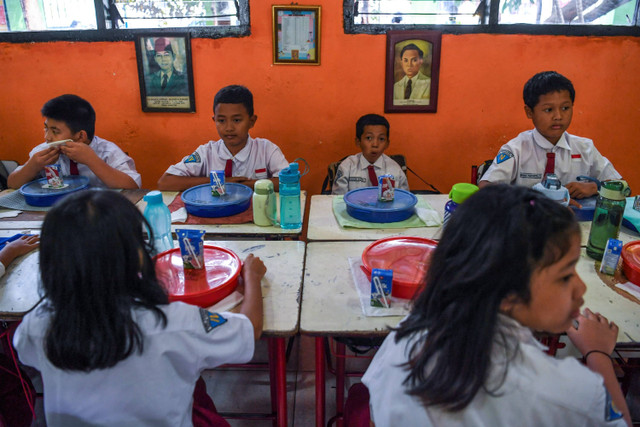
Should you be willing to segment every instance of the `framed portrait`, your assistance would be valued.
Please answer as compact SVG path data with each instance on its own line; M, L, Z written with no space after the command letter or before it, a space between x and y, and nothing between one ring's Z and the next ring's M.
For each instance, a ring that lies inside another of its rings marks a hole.
M272 5L273 23L273 64L287 64L320 65L320 32L321 6Z
M387 37L386 73L385 80L385 113L405 113L409 112L426 113L435 113L437 109L441 40L441 32L435 31L388 31Z
M142 110L146 112L195 112L195 103L190 43L190 37L188 33L164 33L146 34L138 35L136 39L136 50Z

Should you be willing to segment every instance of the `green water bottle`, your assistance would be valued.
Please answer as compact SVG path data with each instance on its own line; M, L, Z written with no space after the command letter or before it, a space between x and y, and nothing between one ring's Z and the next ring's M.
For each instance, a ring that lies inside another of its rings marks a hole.
M626 198L630 193L630 189L625 180L610 180L602 182L597 199L587 247L587 254L592 258L598 260L602 259L607 242L609 238L617 238L619 233L620 226L622 221L626 203Z

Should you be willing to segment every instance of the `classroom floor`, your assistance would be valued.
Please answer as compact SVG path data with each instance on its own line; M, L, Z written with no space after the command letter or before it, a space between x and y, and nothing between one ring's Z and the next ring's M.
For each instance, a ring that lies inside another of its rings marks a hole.
M261 369L222 368L203 372L203 377L207 385L207 390L220 412L258 412L267 413L271 411L270 397L269 371ZM288 426L315 426L315 371L314 338L305 336L297 336L294 341L291 354L287 363L287 372ZM627 399L635 426L640 426L640 375L634 375ZM327 423L335 413L335 378L327 370L326 381L326 418ZM272 421L266 420L227 419L232 427L263 427L272 426ZM347 350L347 370L364 370L369 362L369 357L357 357ZM257 344L254 362L258 363L267 362L267 342L261 339ZM32 426L46 426L42 405L42 399L38 399L36 410L37 417ZM41 382L36 371L28 369L37 390L41 392ZM346 382L348 388L359 378L348 378Z

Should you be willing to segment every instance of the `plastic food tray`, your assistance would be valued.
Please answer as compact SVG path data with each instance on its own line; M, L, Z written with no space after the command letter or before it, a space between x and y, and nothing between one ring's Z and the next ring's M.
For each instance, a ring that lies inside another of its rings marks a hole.
M154 258L156 262L155 269L159 281L167 291L170 301L180 301L205 308L214 305L232 293L236 288L242 265L240 258L232 251L220 247L205 245L203 249L205 268L197 270L184 269L180 249L176 248L160 253Z
M417 201L417 197L410 192L400 189L395 189L395 193L394 200L389 202L378 201L378 187L366 187L350 191L344 195L344 199L347 209L347 213L358 220L375 223L386 223L403 221L409 218L414 214Z
M635 285L640 286L640 241L633 241L624 245L621 253L623 262L623 271L628 279Z
M193 187L183 192L181 196L186 209L189 214L200 217L224 217L234 215L242 212L248 209L251 203L253 192L249 187L241 184L233 183L225 183L226 194L222 196L213 196L211 193L211 184L204 184Z
M578 199L575 201L582 205L582 209L572 205L569 205L572 210L573 210L577 220L580 221L592 221L594 215L595 207L597 196L587 198L583 199Z
M63 176L65 187L58 189L44 187L48 182L46 178L42 178L23 185L18 191L24 196L26 203L33 206L44 207L52 206L57 201L65 196L78 191L88 188L89 184L88 177L77 175Z
M389 237L372 243L362 252L362 262L365 273L370 277L371 271L375 268L393 270L392 293L394 297L409 299L413 296L423 282L430 263L430 257L437 245L437 241L416 237Z

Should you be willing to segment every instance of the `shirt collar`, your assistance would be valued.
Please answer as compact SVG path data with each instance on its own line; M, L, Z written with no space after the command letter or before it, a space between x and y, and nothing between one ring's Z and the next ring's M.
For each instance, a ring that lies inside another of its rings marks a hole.
M241 163L247 160L251 152L251 147L253 143L253 139L249 134L247 142L240 152L239 152L234 156L232 155L222 140L222 151L225 156L220 156L224 159L238 159Z
M516 320L506 315L499 313L498 316L498 328L506 335L514 337L520 342L533 345L545 351L547 347L541 344L533 335L532 331L527 327L523 326Z
M358 167L361 170L366 170L370 164L361 152L357 155L359 156ZM381 155L376 161L373 165L375 169L381 169L384 165L384 161L383 156L385 155Z
M548 141L538 130L534 128L532 133L534 142L540 147L547 151L556 151L553 147L558 147L555 149L565 149L570 151L571 149L568 142L567 134L565 131L563 134L555 145Z

